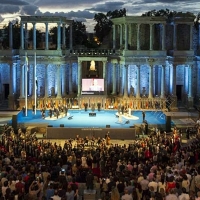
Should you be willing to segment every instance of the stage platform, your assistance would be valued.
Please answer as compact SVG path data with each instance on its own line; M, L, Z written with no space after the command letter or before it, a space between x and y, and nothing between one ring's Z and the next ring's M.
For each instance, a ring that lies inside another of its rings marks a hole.
M46 111L46 115L45 119L43 119L39 110L37 110L36 115L29 109L27 117L23 115L22 111L17 112L13 112L11 117L8 121L8 113L5 113L0 112L1 117L0 121L1 125L7 121L11 126L13 123L12 116L15 116L17 128L22 127L27 128L31 131L34 132L34 131L43 133L47 139L60 139L73 138L77 135L83 137L87 136L104 137L107 132L111 134L113 139L135 139L140 132L141 134L141 127L146 125L150 132L152 128L156 127L164 131L166 127L166 119L170 114L170 112L165 113L161 111L154 110L150 111L145 110L146 116L145 120L148 123L144 124L142 120L142 111L132 111L130 116L129 114L123 115L121 121L117 115L117 110L110 110L92 111L90 110L86 111L78 109L78 110L69 109L67 116L63 115L58 117L54 117L50 118L48 115L48 111ZM197 115L191 115L195 117L195 118L189 119L188 118L188 113L178 112L176 113L172 112L171 115L171 127L175 126L174 120L176 121L180 118L179 122L182 122L183 126L189 120L189 123L194 122ZM6 117L2 117L5 114ZM183 120L187 118L187 120Z

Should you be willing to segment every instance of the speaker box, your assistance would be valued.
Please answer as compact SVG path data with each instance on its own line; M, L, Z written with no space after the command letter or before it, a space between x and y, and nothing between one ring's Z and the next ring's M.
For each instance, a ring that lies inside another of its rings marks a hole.
M17 115L12 115L12 126L15 131L17 128Z
M60 124L60 127L64 127L64 124Z
M130 128L135 128L135 126L130 126Z
M48 125L48 127L53 127L53 125Z
M110 128L110 125L106 125L106 128Z
M89 113L89 116L92 117L96 117L96 113Z

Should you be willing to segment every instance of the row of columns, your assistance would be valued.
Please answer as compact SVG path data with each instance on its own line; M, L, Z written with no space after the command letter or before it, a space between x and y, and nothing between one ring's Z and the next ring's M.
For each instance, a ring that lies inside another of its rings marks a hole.
M66 95L66 80L70 81L69 82L69 93L72 94L72 66L69 67L69 77L66 78L66 73L61 71L61 65L57 65L56 77L57 81L57 97L61 97ZM127 97L128 95L128 65L120 65L120 71L122 70L119 77L121 81L119 95ZM172 96L176 96L176 65L171 65L170 72L171 70L170 77L171 83L170 83L172 87L170 92ZM20 97L23 98L25 97L25 76L26 70L24 66L25 65L21 65L21 69L20 90ZM153 65L149 64L149 89L148 94L149 94L148 98L153 98L153 89L154 85L153 74ZM189 98L193 97L192 84L192 65L188 65L188 96ZM161 98L165 98L165 65L162 65L161 68ZM78 61L78 96L80 96L82 87L81 83L82 77L82 61ZM136 98L140 98L141 94L140 87L140 65L137 65L136 72L137 76ZM113 64L113 74L112 78L113 82L112 89L112 94L115 95L117 91L116 90L116 70L117 64ZM15 66L10 65L10 86L9 90L11 96L14 92L13 87L13 77ZM45 97L49 97L48 78L48 67L46 67L45 72ZM105 90L105 95L107 90L106 62L103 62L103 74ZM34 82L32 87L36 87ZM33 75L36 73L34 71Z
M27 27L27 23L21 22L20 32L21 42L21 49L23 49L27 48ZM49 23L47 22L45 22L45 50L49 50ZM60 50L61 48L61 22L58 22L57 25L57 50ZM62 33L62 49L65 49L66 47L66 39L65 30L66 24L64 23L62 23L63 30ZM32 22L33 28L33 49L36 50L36 22ZM12 23L10 23L9 26L9 36L10 48L14 47L13 46L12 37ZM70 24L70 44L70 49L74 48L73 47L72 40L72 24ZM25 42L26 44L24 44L24 39L25 37ZM25 25L25 31L24 30L24 23ZM24 37L24 32L25 34L25 36Z
M122 95L126 97L128 96L128 65L122 65L122 75L118 75L122 77L122 79L123 79L121 83L122 87L120 87L120 95ZM172 85L170 93L172 96L176 96L176 65L172 65L170 71L171 71L170 75L171 85ZM148 82L149 87L148 96L149 98L153 98L153 89L154 85L153 74L153 66L155 65L150 64L149 67L149 84ZM160 96L161 98L165 98L165 65L162 65L161 68L161 91ZM189 65L188 72L188 97L193 97L192 88L192 67L193 66ZM141 97L140 88L140 67L138 64L136 70L137 76L136 98L140 98ZM116 68L117 64L113 64L113 74L112 78L113 82L112 89L112 94L115 95L116 93ZM124 88L124 93L123 91Z
M128 50L128 24L120 24L120 46L124 45L123 44L123 26L124 28L124 32L125 36L124 37L125 39L124 50ZM174 24L173 39L173 49L176 50L177 50L177 25L179 24ZM165 42L166 33L166 29L165 24L162 24L162 50L166 50L166 45L165 47L166 40ZM149 46L149 50L153 50L153 28L154 24L152 23L149 24L150 28L150 33L149 38L150 42ZM137 23L136 28L137 26L137 50L140 50L140 23ZM190 26L190 50L194 49L193 48L193 24L189 24ZM116 49L116 26L114 23L113 28L113 49Z

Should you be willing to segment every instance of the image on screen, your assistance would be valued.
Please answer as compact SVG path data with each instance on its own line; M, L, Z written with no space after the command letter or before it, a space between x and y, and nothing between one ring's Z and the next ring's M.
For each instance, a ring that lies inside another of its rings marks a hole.
M83 92L90 91L104 91L104 79L82 79L82 90Z

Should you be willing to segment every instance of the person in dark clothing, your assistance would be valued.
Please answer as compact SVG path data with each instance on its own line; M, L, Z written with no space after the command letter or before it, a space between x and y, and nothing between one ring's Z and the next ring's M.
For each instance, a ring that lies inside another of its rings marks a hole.
M144 110L143 112L142 110L142 114L143 122L145 121L145 115L146 115Z
M93 190L94 184L93 186L94 176L91 170L90 170L87 175L86 178L86 185L88 190Z

